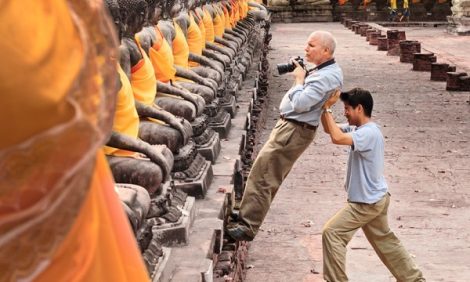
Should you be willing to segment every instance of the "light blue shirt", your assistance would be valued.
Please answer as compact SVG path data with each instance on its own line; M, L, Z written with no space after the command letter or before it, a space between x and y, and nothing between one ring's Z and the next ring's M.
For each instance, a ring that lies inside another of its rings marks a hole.
M320 116L322 111L322 107L324 103L336 89L341 89L343 85L343 74L341 68L335 63L314 71L307 76L303 85L296 85L287 91L282 100L279 108L281 115L285 115L286 118L293 119L298 121L307 123L314 126L318 126L320 121Z
M388 192L388 187L384 177L384 139L379 127L375 122L369 122L355 129L349 125L341 129L351 135L353 140L353 144L350 149L349 155L347 172L345 184L345 188L348 194L348 201L353 202L365 203L370 204L378 202Z

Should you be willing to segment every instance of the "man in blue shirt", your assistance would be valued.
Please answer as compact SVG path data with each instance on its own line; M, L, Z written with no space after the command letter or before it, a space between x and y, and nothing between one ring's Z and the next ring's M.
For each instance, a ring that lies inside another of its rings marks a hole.
M228 226L227 232L233 239L251 241L256 235L282 182L288 174L295 162L313 140L319 123L323 104L336 90L341 88L343 83L343 73L333 57L336 45L336 41L330 32L323 31L316 31L309 35L305 52L305 60L316 65L314 69L308 72L295 61L296 69L292 72L294 79L294 85L284 96L280 105L280 118L271 133L269 139L258 154L249 174L239 212L238 222Z
M341 93L339 91L334 94L325 102L321 119L325 132L329 134L334 144L350 146L345 188L348 196L348 204L342 209L325 224L322 232L324 279L333 282L348 281L345 269L346 247L354 234L359 228L363 229L365 235L382 261L398 281L408 282L417 281L425 281L421 271L416 267L408 253L389 227L387 217L390 196L383 173L384 169L384 139L379 127L371 119L373 100L371 94L366 90L356 88L350 91ZM344 114L350 125L341 127L336 124L331 113L330 108L339 98L344 102Z

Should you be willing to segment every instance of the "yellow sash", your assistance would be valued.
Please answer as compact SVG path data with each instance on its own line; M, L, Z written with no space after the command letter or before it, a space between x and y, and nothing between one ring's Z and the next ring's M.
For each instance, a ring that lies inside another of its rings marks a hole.
M134 99L147 105L153 104L155 97L157 89L156 88L157 82L155 76L154 70L151 62L149 58L139 44L139 48L143 57L136 65L131 68L131 83L134 95Z
M194 18L192 14L189 15L190 22L187 33L188 36L187 39L189 50L192 53L198 55L202 55L203 44L205 43L202 36L201 31L196 23Z
M216 15L213 21L214 33L215 36L222 37L224 33L224 23L222 20L222 19L219 14L216 14Z
M207 42L213 43L214 41L214 30L213 21L211 16L209 12L205 9L203 9L204 12L203 19L202 19L204 24L205 30L205 38Z
M120 76L121 88L117 95L116 107L113 122L113 131L124 134L131 137L136 138L138 137L139 123L139 119L137 111L135 107L135 102L134 98L131 84L128 78L120 66L118 64L118 72ZM105 146L104 149L105 154L109 155L122 156L129 156L134 154L134 152L119 149L107 146Z
M224 4L222 7L223 9L225 21L225 28L230 29L231 29L232 25L232 18L229 13L227 8L226 8Z
M175 33L176 31L175 37L172 43L173 47L173 51L174 61L175 65L180 66L184 68L189 68L188 60L189 54L189 47L183 32L180 26L175 22L174 21Z
M163 36L158 26L155 26L156 36L157 34L157 39L152 47L149 51L149 56L154 69L156 78L157 80L165 83L175 78L176 70L174 66L174 59L172 51L170 46L166 39Z

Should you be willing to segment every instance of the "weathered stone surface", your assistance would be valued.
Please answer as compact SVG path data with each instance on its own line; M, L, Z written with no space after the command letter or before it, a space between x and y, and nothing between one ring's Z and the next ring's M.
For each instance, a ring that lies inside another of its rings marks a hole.
M447 75L447 79L446 90L453 91L459 91L463 90L463 83L461 79L461 78L466 77L468 77L466 72L448 72Z
M455 66L449 66L449 64L443 63L432 63L431 66L431 78L429 78L433 81L446 81L447 79L447 73L450 72L455 72L456 68Z
M421 43L417 41L409 40L402 40L404 41L400 41L399 46L400 44L400 62L409 63L413 63L413 59L414 53L420 53L421 51Z
M388 40L386 36L380 36L379 38L378 36L377 43L378 43L377 46L378 46L377 50L382 51L387 51L388 49Z
M435 62L436 62L437 58L435 57L433 53L416 53L414 54L413 63L413 70L416 71L431 71L431 64Z
M333 21L332 12L332 8L328 1L324 1L314 2L317 4L313 5L308 3L302 3L296 1L297 3L290 5L281 5L269 4L268 7L271 12L271 18L272 22L287 22L285 23L294 22L329 22Z
M387 31L387 35L388 43L387 41L388 46L387 55L392 56L399 56L400 54L400 44L399 46L400 41L405 39L406 38L405 33L404 31L394 30L389 30Z

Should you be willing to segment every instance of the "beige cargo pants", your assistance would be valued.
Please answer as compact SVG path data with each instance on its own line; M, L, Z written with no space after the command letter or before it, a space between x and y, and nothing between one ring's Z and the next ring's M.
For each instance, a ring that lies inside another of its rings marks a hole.
M252 234L248 234L254 237L258 231L282 182L288 174L295 162L311 143L315 136L316 130L303 127L294 123L280 119L274 127L268 140L260 151L252 167L246 183L245 189L240 208L239 214L241 221L250 228Z
M323 273L325 281L338 282L349 281L345 272L346 254L346 246L356 231L361 227L365 235L379 257L396 279L400 282L406 282L425 281L422 273L415 265L410 255L403 246L400 241L390 229L388 223L387 214L390 201L390 195L386 194L380 201L374 204L349 203L335 215L325 224L322 234L323 258Z

